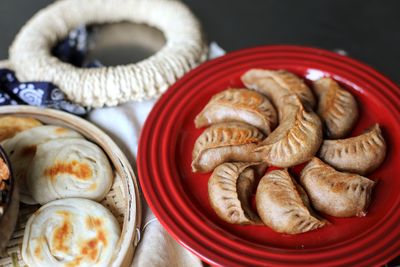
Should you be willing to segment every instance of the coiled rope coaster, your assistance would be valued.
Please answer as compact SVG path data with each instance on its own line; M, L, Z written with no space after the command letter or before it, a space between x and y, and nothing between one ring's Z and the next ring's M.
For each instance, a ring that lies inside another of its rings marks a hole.
M163 92L180 77L206 59L207 47L204 41L199 22L185 5L178 1L163 0L62 0L54 3L37 13L21 30L14 41L10 49L10 59L18 78L24 80L48 81L57 85L67 96L71 100L82 105L92 107L112 106L132 100L143 100L159 96ZM87 68L79 68L64 62L53 56L51 52L52 48L72 30L81 25L122 22L121 21L146 24L162 31L167 43L156 53L150 57L135 64L122 65L113 67Z

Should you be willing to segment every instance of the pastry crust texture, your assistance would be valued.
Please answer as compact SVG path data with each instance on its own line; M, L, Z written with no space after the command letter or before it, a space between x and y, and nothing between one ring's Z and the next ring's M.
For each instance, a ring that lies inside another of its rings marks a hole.
M252 90L244 89L227 89L213 96L211 99L195 120L195 124L197 128L208 126L212 124L224 122L233 122L237 121L247 123L261 130L266 135L270 134L277 124L277 115L275 109L269 100L261 94Z
M319 156L322 160L338 170L354 173L362 175L369 173L378 168L384 160L386 155L386 143L383 137L379 124L376 124L364 133L358 136L345 139L333 140L325 140L323 143L319 152Z
M114 176L112 168L106 155L98 146L85 139L71 138L63 138L49 141L38 146L36 154L32 161L31 169L27 177L27 182L29 190L36 201L42 205L53 200L65 198L76 197L91 199L97 201L102 200L110 190L113 182Z
M350 134L359 117L357 102L351 93L340 87L338 83L330 78L321 78L313 82L313 91L306 84L301 78L285 70L250 69L241 76L241 81L247 89L228 89L214 95L195 119L196 128L208 126L195 142L192 154L192 172L208 172L214 170L208 181L208 194L211 207L219 217L227 223L243 225L263 223L278 233L289 234L300 234L320 228L331 223L316 214L313 208L323 214L338 217L366 216L376 182L363 176L377 169L385 159L387 147L378 123L359 136L342 139ZM301 172L299 184L290 174L287 169L308 162ZM256 212L251 208L250 201L256 181L261 175L261 171L264 175L257 185L255 198ZM284 169L276 170L265 173L266 167L278 167ZM318 103L313 93L317 95Z
M35 119L26 117L6 116L1 116L0 119L0 142L6 140L4 139L12 138L16 134L22 131L36 127L40 126L43 124L41 122Z
M317 216L314 215L309 206L309 202L305 193L300 188L301 188L290 175L287 170L276 170L268 173L262 178L257 188L256 197L256 204L258 213L263 222L274 230L280 233L293 234L297 234L307 232L322 227L328 223L324 220L320 220Z
M9 157L13 167L13 171L17 182L20 194L20 201L26 204L38 204L33 198L27 184L27 175L31 170L31 164L37 150L37 147L41 144L54 139L67 138L76 138L83 139L83 136L77 132L67 128L50 125L46 125L42 126L38 126L18 133L13 137L4 141L3 147Z
M285 101L282 100L287 96L295 94L300 99L302 104L310 108L314 107L316 102L315 98L309 87L305 84L303 80L298 77L294 74L284 70L251 69L242 75L241 79L246 87L257 91L265 95L272 101L279 113L279 118L282 118L282 114L285 107Z
M205 130L198 138L195 143L192 156L192 170L195 172L209 172L219 165L225 162L261 162L260 153L254 153L258 143L263 139L263 134L255 127L242 123L234 122L236 123L221 123L213 125Z
M223 220L229 223L236 224L260 224L261 222L255 211L251 208L250 199L256 182L255 178L255 170L251 167L259 163L238 163L225 163L219 166L215 169L208 182L208 191L210 203L217 215Z
M120 227L117 221L110 211L100 204L90 200L77 198L70 198L53 201L43 206L30 217L26 225L24 235L21 254L24 261L30 267L78 266L93 266L102 267L111 266L111 262L116 250L119 249L118 242L120 235Z
M336 139L345 137L350 134L350 133L357 121L358 117L358 112L357 103L353 96L347 91L340 87L337 82L329 78L321 78L313 83L314 85L314 91L318 98L318 107L317 112L324 124L325 135L330 139Z
M286 104L281 122L277 128L265 139L255 151L263 155L263 161L271 165L281 167L290 167L304 162L312 158L317 153L322 141L322 125L320 119L314 112L306 110L301 103L297 104ZM291 96L290 98L298 98L295 96Z
M368 207L371 201L371 197L372 191L376 183L368 178L355 174L341 172L337 171L317 158L312 159L302 171L300 181L307 192L315 209L326 214L337 217L347 217L356 216L361 217L366 215Z

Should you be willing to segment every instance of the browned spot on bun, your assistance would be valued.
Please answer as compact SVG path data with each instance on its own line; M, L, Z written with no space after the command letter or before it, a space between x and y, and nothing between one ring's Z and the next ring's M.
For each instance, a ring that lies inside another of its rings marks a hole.
M102 226L102 222L100 218L96 218L89 216L86 219L86 223L88 228L92 230L96 230L96 228L98 228Z
M96 218L89 216L88 216L86 220L87 227L92 230L97 231L97 238L105 245L107 245L107 239L102 227L103 225L101 218Z
M97 186L97 184L93 183L92 183L89 188L89 189L87 190L92 191L96 190Z
M108 243L106 235L103 229L103 223L101 219L102 218L97 218L89 216L86 219L86 224L88 229L95 231L96 231L97 234L95 238L91 239L88 240L84 242L82 247L81 248L81 252L84 258L88 257L91 261L95 261L98 257L99 252L99 248L98 248L100 243L104 245L102 246L107 246Z
M64 217L69 217L70 216L70 212L61 210L62 211L57 211L57 215L58 214Z
M63 134L67 132L68 130L68 129L61 127L59 127L54 130L56 134L62 135Z
M98 242L100 242L96 239L92 239L84 243L84 246L82 247L81 252L84 257L88 257L91 261L95 261L98 257L99 250L98 249Z
M107 242L108 244L107 240L106 235L103 230L99 230L97 236L98 240L103 243L104 246L107 246Z
M37 246L34 251L35 256L38 258L39 258L41 254L41 250L40 246Z
M42 254L41 244L41 240L40 240L38 245L35 247L34 252L35 257L42 260L43 259Z
M65 218L64 219L63 222L61 226L55 229L53 237L54 250L58 251L67 253L69 251L69 247L66 243L70 237L72 233L72 228L71 223L69 217L69 213L65 211L61 211L57 213Z
M82 262L83 257L77 257L77 258L70 262L65 264L65 267L73 267L80 266L81 260Z
M52 167L48 168L44 171L44 175L48 177L53 181L55 180L57 175L62 174L69 174L74 176L78 179L83 180L88 180L92 178L92 171L90 167L87 163L80 163L75 160L74 160L70 162L56 162Z

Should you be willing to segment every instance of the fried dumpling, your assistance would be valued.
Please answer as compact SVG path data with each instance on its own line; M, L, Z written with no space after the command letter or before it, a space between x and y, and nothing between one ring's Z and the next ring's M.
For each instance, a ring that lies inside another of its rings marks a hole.
M371 200L371 196L375 183L374 181L359 175L355 174L340 172L329 166L317 158L315 158L309 162L302 171L300 181L307 192L315 209L329 215L337 217L365 216Z
M47 141L58 138L83 138L83 136L77 132L63 127L50 125L46 125L44 126L40 126L17 133L14 137L6 140L3 147L9 157L13 167L14 175L18 184L20 195L20 201L26 204L38 204L32 197L27 187L26 176L30 169L31 162L36 153L37 146Z
M221 219L229 223L236 224L258 224L261 222L257 214L251 209L250 200L255 184L255 171L252 167L255 163L238 163L225 163L215 168L208 182L208 191L210 203L214 210Z
M254 91L246 89L228 89L213 96L209 102L201 112L195 119L195 124L197 128L206 126L217 123L226 122L233 122L237 121L247 123L261 130L267 136L275 127L277 123L277 115L275 109L267 98L260 94Z
M26 225L24 233L21 253L24 261L29 267L51 267L64 266L85 267L90 266L103 267L112 266L112 261L116 251L119 249L118 244L121 232L120 227L115 217L104 207L100 204L90 200L74 198L51 201L43 206L30 217Z
M109 191L112 185L114 176L111 166L107 157L103 151L96 145L85 139L71 138L65 138L48 141L42 144L37 147L37 151L32 161L31 168L27 176L27 180L28 188L33 198L40 204L44 204L53 200L62 198L77 197L90 199L98 201L102 200Z
M363 175L371 172L380 166L384 159L386 154L386 144L381 131L379 124L376 124L366 132L358 136L346 139L332 140L324 140L324 141L319 152L319 157L324 161L336 169L339 170Z
M303 104L311 108L314 107L316 102L313 94L309 87L304 82L304 81L292 73L284 70L274 70L252 69L242 75L241 80L247 88L253 89L267 96L273 102L279 113L279 117L281 118L282 109L284 109L285 103L282 101L285 96L293 94L297 95Z
M318 98L318 108L317 113L321 118L324 124L326 136L330 139L336 139L345 137L350 133L358 119L358 112L356 100L354 98L349 92L341 88L337 82L330 78L321 78L313 83L314 85L314 90Z
M287 170L275 170L266 174L261 180L257 188L256 195L256 205L258 213L263 222L274 230L280 233L295 234L307 232L324 226L327 222L316 217L313 213L308 205L308 200L306 194L299 189L300 187L290 175Z
M19 132L42 125L43 124L39 121L33 118L26 117L6 116L0 116L0 142L4 140L12 137Z
M290 167L304 162L309 160L317 153L322 141L322 125L318 116L313 111L308 111L300 104L298 105L287 105L284 111L282 120L278 127L261 143L255 151L257 153L261 153L263 161L271 165L281 167ZM291 96L296 98L296 96Z
M234 122L236 123L221 123L213 125L205 130L198 138L195 143L192 155L192 170L195 172L209 172L219 165L225 162L255 162L260 161L259 154L253 152L263 137L263 134L255 127L242 123Z

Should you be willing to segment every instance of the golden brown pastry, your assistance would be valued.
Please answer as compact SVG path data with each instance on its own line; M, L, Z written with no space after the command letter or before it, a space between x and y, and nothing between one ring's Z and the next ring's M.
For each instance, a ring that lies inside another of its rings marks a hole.
M301 188L293 179L290 175L287 170L276 170L268 173L262 178L257 188L256 197L256 204L258 213L263 222L274 230L280 233L293 234L303 233L309 231L322 227L328 223L326 221L318 219L312 212L308 204L307 196L302 192Z
M229 223L236 224L258 224L261 222L258 216L251 207L250 200L255 184L255 170L251 167L257 163L238 163L225 163L216 167L208 182L208 191L210 203L214 210L221 219Z
M257 128L243 123L236 122L234 123L221 123L213 125L205 130L198 138L195 143L192 155L192 170L195 172L209 172L222 163L235 161L240 162L255 162L260 161L260 153L253 153L258 143L262 140L263 135Z
M241 76L241 80L247 88L253 89L267 96L273 103L277 109L279 114L279 118L282 118L282 111L285 106L284 97L288 95L294 94L298 96L303 104L311 108L315 107L315 98L308 86L304 82L304 81L292 73L284 70L277 70L251 69Z
M329 215L337 217L365 216L371 200L371 194L375 184L375 182L369 179L356 174L340 172L329 166L317 158L312 159L302 171L300 181L307 192L315 209Z
M107 267L112 266L114 256L120 245L119 244L121 229L116 219L110 211L100 204L90 200L77 198L71 198L52 201L43 206L36 212L32 214L27 223L25 228L21 252L24 262L30 267Z
M58 126L50 125L45 125L32 128L18 133L13 137L4 141L4 149L9 157L13 167L13 172L17 182L20 194L20 201L26 204L38 204L32 197L27 185L27 173L31 170L30 165L37 151L37 146L50 140L62 138L83 138L83 136L74 130Z
M35 119L26 117L6 116L0 116L0 142L4 140L13 137L16 133L35 127L40 126L43 124L41 122Z
M313 157L320 147L322 140L322 125L318 116L313 111L308 111L300 104L293 105L288 103L285 107L282 119L279 125L261 144L255 151L257 153L261 153L263 161L271 165L281 167L290 167L307 161ZM296 96L290 96L296 98Z
M336 81L330 78L322 78L314 82L314 90L318 98L318 108L317 112L324 124L326 136L330 139L335 139L342 138L348 135L353 128L358 118L358 112L356 100L354 98L349 92L341 88Z
M101 201L111 189L114 177L111 165L106 155L100 147L93 143L85 139L79 138L61 138L48 141L37 146L37 150L31 164L26 178L29 191L34 200L42 205L56 199L77 197Z
M228 89L213 96L209 102L201 112L195 119L195 124L197 128L206 126L217 123L226 122L233 122L237 121L247 123L261 130L267 136L275 127L277 123L277 115L275 109L267 98L260 94L254 91L246 89Z
M371 172L380 166L384 159L386 154L386 144L380 129L379 124L376 124L366 132L358 136L350 138L337 140L325 140L323 143L319 152L319 157L324 161L332 166L337 170L355 173L363 175Z

